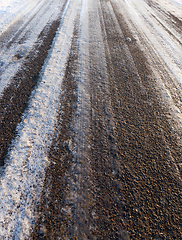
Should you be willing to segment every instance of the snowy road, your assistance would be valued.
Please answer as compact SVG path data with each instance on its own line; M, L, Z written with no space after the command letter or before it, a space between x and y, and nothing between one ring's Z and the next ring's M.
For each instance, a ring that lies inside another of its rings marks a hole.
M178 0L171 1L157 0L77 0L51 0L23 0L0 0L0 157L0 238L4 240L9 239L168 239L182 239L181 219L182 215L181 180L182 166L182 17L182 2Z

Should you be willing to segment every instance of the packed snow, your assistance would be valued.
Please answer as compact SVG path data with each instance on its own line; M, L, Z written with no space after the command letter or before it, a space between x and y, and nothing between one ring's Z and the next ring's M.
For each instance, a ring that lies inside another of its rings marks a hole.
M181 19L182 21L182 0L154 0L156 1L152 0L160 5L158 6L161 6L161 8L173 14L177 17Z
M47 156L54 132L54 128L56 124L57 110L59 107L59 98L61 90L61 85L65 72L65 67L69 54L73 33L75 19L81 7L81 0L77 1L69 0L66 5L61 24L58 30L51 49L42 70L42 76L38 85L32 93L28 108L22 118L22 122L17 127L18 136L11 145L9 149L9 156L6 160L5 170L0 180L0 239L28 239L32 226L36 216L35 207L39 200L45 175L45 169L50 164ZM125 0L121 5L121 12L131 23L133 34L144 52L150 50L160 59L164 62L165 68L170 70L170 73L178 84L182 87L182 47L180 43L182 40L182 36L166 22L158 14L154 9L150 8L144 0ZM22 45L15 44L9 49L0 49L0 69L1 73L0 84L0 92L1 94L9 82L12 75L16 73L23 60L16 62L11 58L15 53L22 50L26 52L30 50L33 46L41 29L44 27L45 23L53 21L58 15L61 5L60 1L56 0L52 2L50 11L44 16L43 11L50 6L50 1L42 0L0 0L0 32L3 33L13 24L19 21L25 24L37 13L38 14L28 29L30 34L26 41ZM152 2L159 4L162 8L180 18L182 17L182 0L157 0ZM164 87L167 98L170 98L170 92ZM176 111L181 120L180 110L176 107ZM121 0L114 0L117 4L121 4ZM81 17L85 17L82 8ZM142 40L146 42L145 46L141 44ZM81 77L84 78L84 72L80 73ZM84 40L84 35L82 31L82 39Z
M18 70L21 66L29 52L34 50L38 37L40 33L46 25L50 25L52 22L58 18L61 10L65 1L53 0L54 1L44 0L30 0L18 1L13 0L5 1L0 0L0 95L2 95L4 90L8 85L11 81L12 77L16 74ZM14 55L21 53L22 58L18 59ZM12 42L14 43L7 47L8 43Z
M128 12L130 15L134 25L136 26L138 31L141 35L145 42L148 42L155 52L156 56L160 56L178 82L182 85L182 45L179 43L182 42L182 36L175 31L167 22L161 18L157 11L149 6L144 0L127 0L125 6L126 10L127 10L125 14ZM163 2L161 0L161 5ZM170 2L171 5L171 1Z
M113 0L117 6L120 13L124 18L127 23L131 33L131 35L145 55L152 71L152 75L151 77L156 79L156 88L160 91L159 98L162 105L166 107L170 115L169 120L173 130L177 133L180 147L182 143L182 100L181 102L182 96L182 35L180 31L181 27L177 21L174 25L171 18L169 19L170 14L173 10L173 15L178 16L182 16L181 6L182 2L181 0L170 1L158 0L160 1L154 0L150 1L144 0L127 0L120 2L117 0ZM160 4L157 7L156 3ZM128 43L132 45L132 42Z
M6 162L5 171L1 177L0 190L0 203L1 207L0 212L0 239L27 239L30 233L32 224L36 217L35 207L40 197L45 174L45 169L49 162L47 157L49 148L51 144L52 139L56 122L57 111L59 104L59 98L61 90L61 85L65 72L65 68L68 57L71 44L74 27L74 22L76 15L79 10L74 11L79 7L79 1L68 1L63 15L64 17L56 36L52 48L48 57L42 70L42 77L38 86L32 93L31 100L27 111L24 115L21 123L17 128L18 136L12 144L9 152L9 156Z
M30 10L33 10L37 4L37 2L42 2L39 0L40 1L32 0L34 1L28 0L0 0L0 32L2 32L12 23L16 21L20 18L26 15L32 11Z

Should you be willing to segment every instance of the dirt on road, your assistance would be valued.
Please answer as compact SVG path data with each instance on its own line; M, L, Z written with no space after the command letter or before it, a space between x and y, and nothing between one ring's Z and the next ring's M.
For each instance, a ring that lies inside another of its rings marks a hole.
M132 35L122 17L117 13L117 9L108 2L96 0L94 4L89 3L88 12L84 24L87 24L86 43L82 42L84 26L81 18L75 25L75 31L63 85L63 92L61 99L60 119L50 153L51 166L47 170L44 191L39 209L39 215L33 235L33 239L182 239L181 219L182 215L181 202L181 182L179 174L175 167L181 160L181 148L177 144L176 138L167 119L167 109L159 104L159 93L156 86L157 84L148 65L146 58L133 39L126 41L127 37ZM83 64L89 69L80 69ZM87 58L82 58L83 51Z
M90 1L84 0L80 1L79 10L74 23L74 31L64 78L61 85L58 114L52 142L48 156L49 164L46 171L41 198L37 208L37 216L33 225L30 239L76 239L80 240L93 239L134 239L156 239L177 240L182 239L182 226L181 169L182 155L178 132L174 129L169 120L170 110L168 105L163 105L161 99L161 92L156 78L144 53L140 48L127 23L126 19L120 14L115 1L98 0ZM60 21L58 20L49 26L44 37L44 30L40 35L42 44L36 49L39 53L31 58L30 54L24 64L24 68L13 78L13 82L6 90L0 101L1 119L1 150L0 154L1 160L0 165L4 164L9 145L16 133L16 128L27 105L33 88L38 84L39 73L47 55Z

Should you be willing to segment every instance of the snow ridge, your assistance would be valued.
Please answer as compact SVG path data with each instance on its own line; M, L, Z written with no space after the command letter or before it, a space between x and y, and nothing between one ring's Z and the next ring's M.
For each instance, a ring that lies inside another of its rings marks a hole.
M57 110L59 106L59 99L61 88L61 84L64 74L72 39L74 27L74 21L76 14L75 8L78 6L78 3L73 3L73 1L69 0L65 8L65 15L56 36L48 59L43 68L42 78L39 84L32 94L32 98L27 111L21 123L17 128L18 136L12 144L9 154L9 159L6 161L5 172L2 177L0 185L0 239L27 239L29 235L36 217L35 207L39 200L41 194L45 173L45 168L50 164L47 155L52 139L56 122Z

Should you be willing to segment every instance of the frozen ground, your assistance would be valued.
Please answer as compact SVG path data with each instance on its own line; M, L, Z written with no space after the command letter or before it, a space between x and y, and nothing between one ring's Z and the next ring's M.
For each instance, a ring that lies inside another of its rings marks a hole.
M180 0L157 0L152 2L157 3L161 6L162 9L164 9L173 14L177 17L182 20L182 1Z
M62 79L64 76L65 66L68 57L72 36L75 16L77 12L76 9L79 3L75 4L72 2L68 1L63 14L62 26L59 28L53 44L52 49L44 66L40 84L32 93L32 101L30 101L28 109L22 119L22 123L17 128L19 137L12 143L11 150L6 169L1 180L0 193L1 205L0 222L1 220L0 234L1 238L8 239L24 239L28 237L31 225L35 218L34 207L40 196L42 188L42 184L44 179L44 172L47 165L48 167L47 153L51 143L54 130L54 126L56 121L56 114L59 104L59 98Z
M0 82L1 80L0 89L0 94L1 96L4 90L11 81L12 76L21 68L21 66L29 52L34 50L36 45L40 44L40 42L36 42L41 32L46 25L50 25L53 21L57 20L59 14L64 3L64 1L60 1L56 0L52 1L43 0L39 1L33 0L35 1L2 1L2 4L0 4L0 30L1 34L0 39Z
M5 1L1 0L0 5L0 14L1 18L0 27L1 32L5 31L13 22L17 21L17 19L21 18L31 12L36 6L38 1L29 1L25 0L23 1L9 0ZM40 0L39 2L41 2Z
M145 137L151 129L157 129L158 119L163 117L164 113L156 113L159 107L154 108L154 128L148 119L151 115L147 112L143 118L142 112L132 116L132 107L134 114L136 109L151 108L155 101L150 98L136 102L146 94L146 87L135 64L135 58L130 54L135 43L147 59L151 72L150 78L157 80L153 92L157 91L158 103L167 113L167 118L176 138L176 145L182 147L182 36L181 31L182 21L182 1L144 0L112 0L108 2L96 0L65 1L51 0L53 1L43 0L5 1L0 0L0 97L4 98L3 91L11 85L11 80L26 60L27 55L40 44L38 40L39 35L46 25L50 26L53 21L61 18L60 25L39 76L39 81L29 97L26 110L21 112L21 121L16 127L16 136L11 143L5 161L5 165L1 167L0 186L0 239L28 239L37 218L37 207L39 203L44 185L46 170L50 164L49 150L57 132L58 119L62 123L62 114L59 110L63 103L60 96L64 96L62 89L62 82L70 76L78 80L77 93L77 100L73 101L77 109L74 121L70 118L70 125L74 134L74 150L64 142L63 149L67 147L75 162L71 165L70 170L65 170L64 182L69 177L68 185L71 189L63 190L66 194L66 202L68 209L72 200L75 208L79 204L79 208L76 212L79 219L75 225L75 233L79 232L79 221L82 222L81 212L86 215L85 219L90 219L88 209L84 210L84 197L89 197L82 188L82 183L92 171L94 176L88 176L89 182L96 178L97 166L91 170L95 157L104 167L98 165L98 172L105 177L109 176L108 172L112 170L110 176L107 181L103 181L101 189L97 186L97 195L94 200L100 195L104 207L109 203L104 202L105 192L110 197L110 187L114 186L112 192L115 198L111 199L111 208L117 206L119 213L121 208L117 198L124 183L118 183L122 177L116 177L125 168L130 170L130 166L120 167L123 158L127 158L126 162L136 154L135 158L140 159L143 152L139 153L142 147L146 147L145 160L149 159L148 152L153 153L156 144L150 148L150 136L146 141ZM180 168L182 160L179 154L174 151L166 139L170 133L161 125L162 139L160 143L164 144L167 150L162 150L157 159L166 157L165 161L172 165L174 180L181 183ZM78 39L76 66L75 75L66 70L69 64L75 29L79 32ZM116 213L106 219L113 223L116 215L117 220L112 229L119 225L121 239L129 239L125 234L125 222L130 220L119 220L124 215ZM122 29L118 20L121 14L130 32L130 36L123 36ZM93 221L92 228L97 229L94 225L98 220L102 221L102 214L98 215L100 210L93 205ZM134 144L141 141L142 145L133 153ZM68 199L77 191L80 191L73 200ZM138 127L137 119L140 123L140 131L132 129ZM129 179L125 191L130 191ZM131 180L131 185L140 177L136 177ZM162 198L161 202L167 202L168 197ZM85 183L86 188L91 188L90 183ZM144 170L140 175L148 177ZM71 113L67 112L63 117L65 118ZM69 99L68 104L65 108L70 109ZM61 134L67 132L63 127ZM6 112L0 115L2 120ZM168 150L168 157L163 153ZM66 212L67 208L59 207ZM88 228L86 220L84 227ZM52 166L57 163L51 161ZM146 172L151 170L146 167ZM133 145L127 145L131 141ZM151 183L155 183L150 177ZM144 196L148 195L144 190ZM139 205L135 212L139 211ZM109 208L108 213L112 215ZM119 138L123 134L123 139ZM93 149L91 154L91 145ZM95 142L91 142L95 138ZM146 225L150 226L142 220Z
M132 24L137 28L136 33L136 40L140 40L137 37L142 38L146 43L147 47L154 48L156 52L155 51L155 55L159 55L173 75L182 87L182 44L181 46L182 41L182 37L180 33L179 34L173 25L172 27L172 17L171 22L167 22L167 17L169 18L171 16L165 16L165 14L161 12L161 9L158 9L156 5L154 5L155 1L150 2L151 6L147 4L144 0L140 1L136 0L129 0L123 5L127 11L125 14L129 12L129 19L132 20ZM169 6L168 11L171 12L172 6L176 6L176 1L159 1L161 8L164 9L164 6ZM178 15L182 12L182 2L181 7L179 2L179 7L175 9L175 14ZM181 28L181 26L178 27Z
M182 22L180 22L182 10L182 1L150 1L150 2L143 0L140 1L136 0L131 0L123 1L122 4L118 1L114 1L118 7L118 12L122 14L126 20L132 34L133 41L136 41L145 55L155 76L155 79L158 79L158 87L162 93L161 100L164 105L168 105L174 118L176 119L176 131L178 131L181 139L182 113L182 39L181 30ZM171 13L180 18L174 18Z

